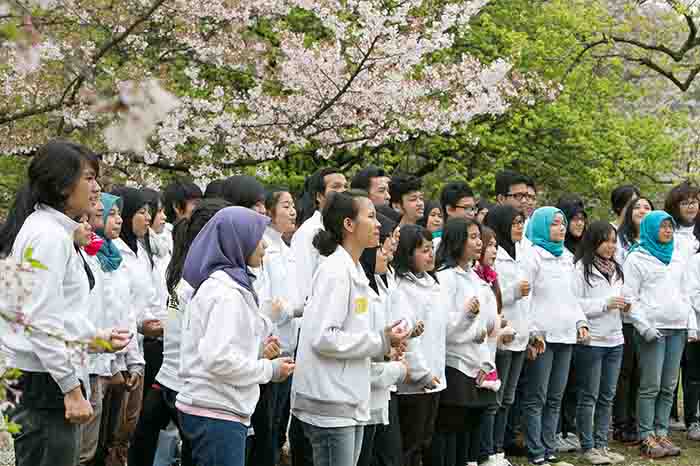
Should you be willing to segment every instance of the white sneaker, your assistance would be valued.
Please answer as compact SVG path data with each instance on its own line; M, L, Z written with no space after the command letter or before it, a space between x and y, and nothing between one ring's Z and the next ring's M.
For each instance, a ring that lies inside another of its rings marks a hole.
M605 447L600 449L599 450L599 451L610 459L612 464L617 464L624 463L626 458L622 455L618 453L611 451L609 448Z
M576 446L567 440L569 438L563 438L562 434L560 433L556 435L555 442L555 451L558 453L564 453L576 451Z
M487 461L484 462L479 465L481 466L505 466L505 465L497 455L492 455L488 457Z
M564 440L564 442L571 446L572 450L570 451L578 451L582 448L579 440L576 434L571 433L570 432Z
M499 460L503 466L513 466L511 462L505 457L505 453L499 453L495 455Z
M589 464L596 466L597 465L607 465L612 463L611 459L607 456L603 454L595 448L591 448L593 449L588 450L583 453L581 457L585 461Z

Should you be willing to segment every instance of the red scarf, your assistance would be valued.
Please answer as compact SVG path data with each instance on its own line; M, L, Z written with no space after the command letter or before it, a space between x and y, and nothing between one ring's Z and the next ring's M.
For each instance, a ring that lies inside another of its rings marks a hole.
M90 256L95 256L102 246L105 241L101 237L94 233L93 233L91 238L91 242L83 248L86 253Z
M488 284L491 285L497 280L498 276L496 271L490 266L485 266L478 262L474 269L477 275Z

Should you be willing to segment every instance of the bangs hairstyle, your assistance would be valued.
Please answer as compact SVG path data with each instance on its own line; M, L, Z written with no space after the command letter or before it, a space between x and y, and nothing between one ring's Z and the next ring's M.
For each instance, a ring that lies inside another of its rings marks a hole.
M410 273L416 274L415 263L415 251L425 243L432 244L432 235L427 229L421 226L408 224L401 227L400 232L400 238L397 250L394 256L393 265L396 275L400 278L406 278Z
M683 219L680 210L680 203L692 199L697 199L699 191L697 187L686 182L672 188L668 193L665 199L664 210L671 215L677 224L687 226L693 225Z
M440 211L440 212L443 217L444 222L444 214L442 210L441 205L435 201L429 200L425 202L424 213L422 217L418 219L417 224L424 227L427 227L428 220L432 211L436 209Z
M606 221L594 221L589 225L584 234L576 254L574 262L576 263L580 261L583 265L584 275L584 279L589 286L593 286L590 279L593 272L594 261L598 247L603 243L607 241L612 232L616 237L617 233L613 225ZM616 261L614 255L612 261L614 262L616 274L624 281L624 276L622 268Z
M632 198L625 208L625 215L622 223L618 231L618 236L623 247L627 249L635 243L635 239L640 233L639 226L633 224L633 215L634 205L641 200L645 200L649 203L651 210L655 210L653 202L648 198L642 196L640 197Z
M371 187L371 180L374 178L382 178L387 176L385 170L381 168L376 166L371 165L367 167L360 170L352 179L351 184L351 188L360 190L369 191Z
M460 217L456 217L448 220L444 227L442 237L436 256L436 270L442 270L457 267L464 256L466 245L468 238L468 231L470 227L476 226L481 234L482 229L480 224L473 219L468 219Z
M637 198L641 196L639 189L633 185L622 185L615 188L611 193L611 204L613 212L618 216L620 215L625 207L633 198Z
M202 192L198 185L192 182L183 180L177 180L167 186L163 192L163 199L165 211L167 218L174 222L177 217L175 211L175 207L181 210L185 210L187 201L202 198Z
M443 189L440 196L440 204L444 217L447 218L447 207L455 208L461 199L469 197L474 198L474 194L472 190L465 182L458 181L448 183Z
M274 217L277 205L282 194L287 193L291 193L287 187L281 186L268 187L265 197L265 208L267 212L270 217Z
M368 194L364 191L354 190L343 192L336 192L330 193L322 213L323 223L325 230L320 230L313 239L313 244L322 256L329 256L341 245L345 237L344 220L349 217L352 221L356 220L359 213L359 206L358 199L363 198L368 199Z
M422 180L414 176L398 175L391 178L389 187L390 193L390 201L392 204L402 204L402 199L404 195L422 190Z

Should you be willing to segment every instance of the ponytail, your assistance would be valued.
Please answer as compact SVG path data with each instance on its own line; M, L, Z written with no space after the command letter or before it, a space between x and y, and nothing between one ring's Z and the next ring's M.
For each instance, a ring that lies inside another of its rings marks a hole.
M325 205L322 213L323 223L325 230L320 230L315 236L313 240L313 245L319 252L322 256L326 257L330 255L342 244L344 236L344 222L347 217L353 220L357 218L359 211L359 207L356 201L357 198L368 197L367 192L356 190L350 190L352 191L340 192L330 194Z

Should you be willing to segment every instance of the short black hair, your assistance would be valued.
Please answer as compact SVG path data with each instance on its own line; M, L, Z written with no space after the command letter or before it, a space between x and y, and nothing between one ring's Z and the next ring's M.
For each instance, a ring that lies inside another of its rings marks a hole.
M533 188L536 194L537 192L537 187L535 181L532 177L525 175L523 175L524 180L525 178L525 183L528 188Z
M306 178L304 184L304 189L302 194L298 201L298 207L297 224L300 225L308 219L312 217L319 206L317 200L317 195L325 193L326 188L325 177L329 175L342 173L339 169L327 167L318 170Z
M392 205L395 204L401 204L403 195L405 195L411 192L421 191L422 187L422 181L418 177L407 175L396 175L391 178L390 185L390 196Z
M182 180L177 180L167 186L163 192L163 199L166 216L174 222L177 217L175 210L175 206L179 209L184 209L188 200L201 199L203 196L201 189L193 182Z
M351 189L358 189L363 190L369 192L372 178L378 178L387 176L385 170L379 167L372 165L362 169L352 178L351 185Z
M454 208L460 200L466 197L474 197L473 190L465 182L459 181L448 183L443 189L440 196L440 204L446 220L447 214L447 207L449 206Z
M204 198L210 199L215 198L223 199L224 189L225 183L225 179L218 179L210 182L207 186L204 193Z
M496 175L495 184L495 195L508 195L511 187L518 184L524 184L530 187L529 183L530 179L524 175L511 170L503 170Z
M640 191L635 185L627 184L616 187L611 193L611 205L615 214L619 216L633 197L640 197L641 195Z
M680 210L680 203L690 199L697 199L699 190L698 187L687 182L684 182L672 188L668 193L665 199L664 210L672 216L678 225L684 225L687 223L682 217Z

